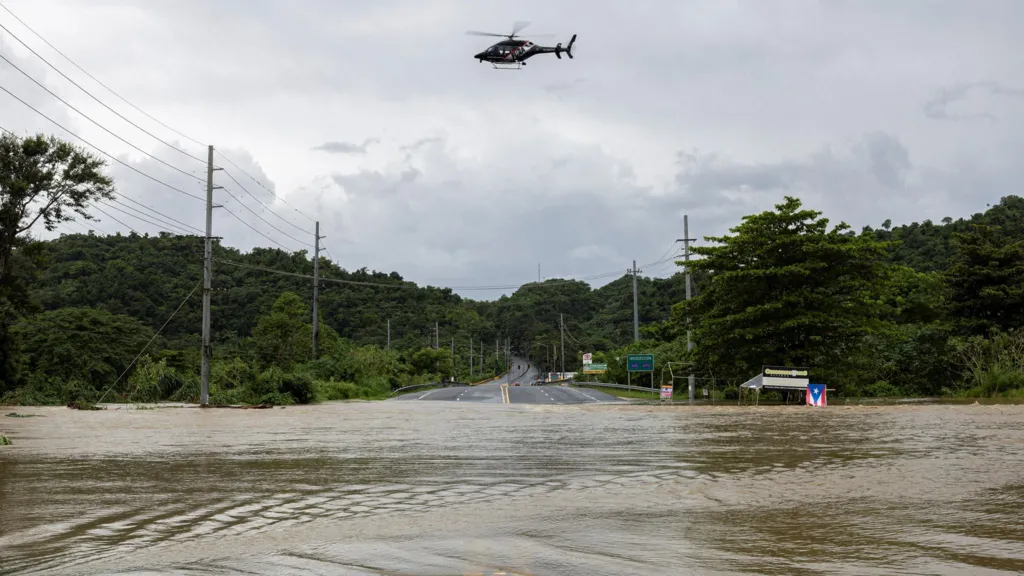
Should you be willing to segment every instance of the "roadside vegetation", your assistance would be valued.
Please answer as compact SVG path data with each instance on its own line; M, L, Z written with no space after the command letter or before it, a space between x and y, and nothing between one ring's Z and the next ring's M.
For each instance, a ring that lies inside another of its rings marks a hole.
M320 302L320 340L315 360L312 348L311 282L292 275L312 272L308 253L259 248L246 253L214 243L212 404L284 404L384 398L400 387L449 379L475 382L503 371L504 352L493 346L508 337L517 353L530 356L544 371L580 370L584 351L609 367L601 381L626 383L625 355L652 352L656 359L655 383L673 379L684 388L687 362L698 376L697 388L715 388L723 399L735 398L737 387L767 364L809 366L815 380L835 388L840 396L1024 397L1024 197L1007 196L984 212L966 218L852 230L788 197L773 209L746 217L724 237L708 238L692 250L693 299L686 302L684 276L670 259L648 266L669 276L637 279L642 342L633 342L632 279L625 275L595 290L581 281L553 280L530 283L495 301L467 300L444 288L419 287L395 273L344 269L322 256ZM99 402L197 402L199 394L202 240L194 236L69 234L43 242L29 235L34 226L55 230L72 217L87 229L86 208L117 197L114 183L103 175L104 160L48 135L25 138L0 136L0 403L65 405L87 410ZM690 329L696 347L687 351L686 330Z

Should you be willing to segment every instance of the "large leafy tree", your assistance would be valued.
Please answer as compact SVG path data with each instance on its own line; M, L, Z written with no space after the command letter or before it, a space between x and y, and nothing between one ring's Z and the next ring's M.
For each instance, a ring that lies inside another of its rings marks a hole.
M673 321L694 328L696 361L702 366L726 377L743 378L759 372L763 364L806 365L822 373L835 373L836 367L853 354L870 326L870 318L877 313L876 282L883 276L885 245L867 234L855 235L844 222L829 229L829 221L817 211L802 209L800 200L787 196L784 202L775 206L775 210L745 217L729 236L705 238L716 245L693 248L700 259L690 262L693 270L710 274L712 278L695 299L677 305Z
M94 200L113 197L114 189L112 180L102 173L106 161L70 143L51 136L38 135L24 139L6 132L0 139L0 286L8 271L11 254L32 227L41 221L47 230L54 230L59 223L73 219L76 214L86 219L90 219L86 209Z
M294 292L284 292L274 304L269 314L261 318L253 331L251 342L253 349L260 364L266 367L275 366L285 369L290 369L296 365L310 360L312 353L312 323L308 305ZM339 338L336 332L328 326L324 325L321 318L319 338L321 350L327 352L337 346Z

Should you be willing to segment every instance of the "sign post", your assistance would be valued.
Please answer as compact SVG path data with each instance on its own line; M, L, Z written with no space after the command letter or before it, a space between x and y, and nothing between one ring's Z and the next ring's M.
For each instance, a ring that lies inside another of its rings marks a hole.
M631 374L634 372L650 372L652 377L652 390L654 381L654 358L653 354L628 354L626 359L627 363L627 385L631 387ZM664 395L664 390L661 394Z

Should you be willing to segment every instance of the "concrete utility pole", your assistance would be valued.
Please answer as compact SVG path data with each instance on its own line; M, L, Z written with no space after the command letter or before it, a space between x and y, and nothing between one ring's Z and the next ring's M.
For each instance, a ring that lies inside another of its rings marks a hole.
M565 379L565 363L564 340L564 324L563 315L564 314L560 313L560 326L561 348L561 370L560 379Z
M684 214L684 238L677 241L683 242L684 248L685 276L685 297L688 302L691 298L691 277L689 263L689 246L690 242L695 240L689 237L688 228L688 216ZM691 372L688 378L689 403L693 403L695 395L695 376L692 372L692 362L691 364ZM693 343L691 337L691 330L689 324L689 315L686 319L687 325L687 351L693 350Z
M202 324L201 389L200 404L204 406L209 404L210 371L212 358L211 309L212 281L212 235L213 191L222 187L213 185L213 172L221 169L213 167L213 147L211 144L208 148L206 212L204 250L204 266Z
M473 356L474 350L472 337L470 337L469 344L469 368L470 380L473 376L473 370L474 366L473 361Z
M319 258L320 240L326 237L319 235L319 222L315 221L315 238L313 266L314 270L312 316L313 314L312 333L313 359L317 359L318 351L319 323L318 303L319 291Z
M631 271L632 277L633 299L634 334L634 341L638 343L640 339L639 337L638 302L638 295L637 276L638 272L635 259L633 262L633 267Z
M391 341L390 334L390 319L388 319L387 322L387 349L390 349L390 339Z
M451 343L450 355L452 366L452 376L453 382L456 378L456 370L454 358L455 347L454 336L452 336Z
M484 357L485 355L484 344L481 340L481 348L479 356L479 371L478 373L482 376L484 368Z

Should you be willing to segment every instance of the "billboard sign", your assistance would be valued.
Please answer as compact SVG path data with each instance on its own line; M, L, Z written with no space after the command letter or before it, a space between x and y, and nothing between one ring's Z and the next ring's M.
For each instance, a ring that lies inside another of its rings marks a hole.
M654 358L652 354L629 354L627 357L627 372L654 372Z

